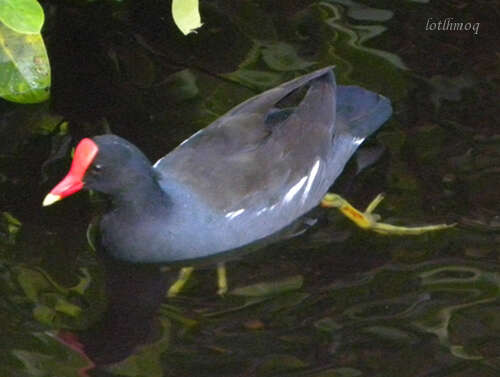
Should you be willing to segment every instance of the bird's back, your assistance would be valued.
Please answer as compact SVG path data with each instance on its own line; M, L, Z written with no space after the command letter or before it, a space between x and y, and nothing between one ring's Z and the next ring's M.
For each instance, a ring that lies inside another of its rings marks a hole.
M390 103L386 98L357 87L337 87L331 67L301 77L248 100L190 138L155 164L162 186L173 202L171 230L179 236L171 241L173 258L183 258L182 250L190 250L193 259L239 247L270 235L282 229L317 205L343 169L346 163L364 138L378 128L391 113ZM280 100L306 85L310 87L299 105L293 109L280 110L276 108Z

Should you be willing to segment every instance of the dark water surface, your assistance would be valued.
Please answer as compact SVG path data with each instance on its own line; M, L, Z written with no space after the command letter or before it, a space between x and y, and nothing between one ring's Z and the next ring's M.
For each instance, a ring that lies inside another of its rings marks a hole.
M499 8L495 1L329 1L207 1L202 4L203 29L184 38L170 22L170 2L148 1L122 5L104 1L81 6L68 2L45 2L47 18L45 32L54 78L51 104L25 106L1 103L0 199L2 215L0 231L0 376L301 376L316 377L431 376L476 377L500 375L500 135L498 109L499 66L498 33ZM146 267L121 265L99 260L87 242L87 227L103 205L102 199L84 192L46 209L40 207L43 197L68 169L72 147L81 137L111 131L134 142L154 161L242 100L294 77L327 65L334 65L339 84L358 84L392 99L395 114L367 144L384 151L376 163L353 177L354 163L334 188L362 209L379 191L387 194L378 211L386 222L409 225L458 222L456 229L414 237L386 237L359 230L333 210L317 210L318 224L304 235L255 252L228 265L229 294L218 297L214 267L196 271L183 292L177 298L167 299L163 290L177 278L175 268L164 275ZM105 298L103 265L107 270L113 296ZM443 30L460 22L465 30Z

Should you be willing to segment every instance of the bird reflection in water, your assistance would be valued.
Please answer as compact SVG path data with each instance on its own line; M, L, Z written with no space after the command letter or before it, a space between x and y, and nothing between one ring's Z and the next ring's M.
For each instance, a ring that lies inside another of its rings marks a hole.
M72 332L61 330L57 336L58 340L80 354L88 361L88 365L79 370L79 375L83 377L92 376L103 367L123 360L130 356L142 345L151 343L161 337L161 328L155 316L165 296L169 278L166 272L162 270L161 265L135 264L120 261L101 253L100 258L105 270L105 285L107 300L107 309L100 320L88 329L80 332Z

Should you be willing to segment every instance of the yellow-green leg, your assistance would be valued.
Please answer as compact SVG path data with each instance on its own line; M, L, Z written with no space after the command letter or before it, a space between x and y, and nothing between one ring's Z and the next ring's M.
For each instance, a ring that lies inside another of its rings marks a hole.
M185 267L180 270L178 279L175 282L168 290L167 295L169 297L174 297L178 295L185 285L194 271L194 267ZM217 294L223 296L228 291L227 278L226 268L224 263L217 263L217 279L218 287Z
M378 233L386 235L419 235L427 232L450 228L455 226L457 224L441 224L413 227L398 226L380 222L380 216L374 213L373 212L383 199L384 198L382 194L380 194L369 204L364 212L362 212L356 209L343 198L336 194L327 193L321 203L323 207L339 209L344 215L363 229L372 230Z
M185 267L180 270L178 279L175 282L168 290L167 295L169 297L176 297L185 285L190 277L195 268L191 267Z
M384 198L384 196L380 194L368 205L364 212L359 211L343 198L336 194L327 193L321 203L323 207L339 209L344 215L363 229L371 230L383 235L418 235L432 231L447 229L455 226L457 224L441 224L413 227L398 226L380 222L380 215L372 213ZM193 266L180 269L179 277L175 283L168 289L168 297L174 297L180 292L187 282L194 270ZM227 276L226 268L224 262L217 264L218 289L217 293L222 296L228 291Z
M217 290L218 295L223 296L227 293L228 289L227 279L226 268L224 263L218 263L217 266L217 274L218 280L217 278L218 286L218 292Z

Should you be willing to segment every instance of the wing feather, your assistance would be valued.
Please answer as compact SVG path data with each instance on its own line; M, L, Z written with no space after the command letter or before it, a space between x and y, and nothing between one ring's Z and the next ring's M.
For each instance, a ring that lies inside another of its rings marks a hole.
M326 158L330 152L335 115L335 82L331 67L314 72L257 96L238 106L206 128L197 133L155 164L155 168L160 173L162 181L174 180L190 190L217 211L230 212L243 208L261 208L268 207L279 200L302 179L308 176L316 160ZM310 86L308 91L298 107L280 121L276 121L275 106L282 98L306 84ZM274 113L274 122L266 121Z

